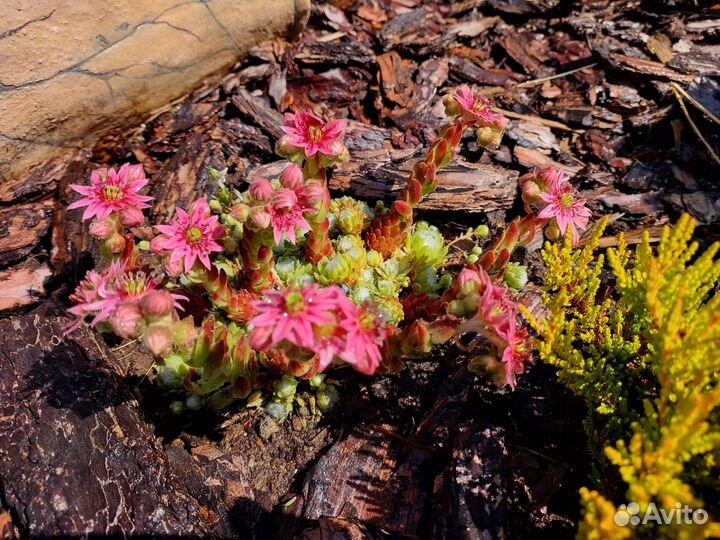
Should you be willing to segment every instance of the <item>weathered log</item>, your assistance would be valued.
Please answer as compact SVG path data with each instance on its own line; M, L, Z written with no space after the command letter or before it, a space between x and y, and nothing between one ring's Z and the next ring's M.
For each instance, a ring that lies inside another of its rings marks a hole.
M164 453L155 440L152 429L145 421L129 388L112 368L111 354L92 331L81 330L69 337L62 334L69 320L39 311L29 315L0 321L0 450L0 490L18 529L24 537L145 534L151 536L205 535L208 529L202 508L172 476Z
M518 172L487 164L474 163L458 159L438 173L438 189L420 202L419 209L449 212L457 212L459 208L468 213L482 213L493 210L509 209L513 204L517 186ZM422 157L422 152L415 151L378 149L353 153L353 159L336 167L330 180L330 188L359 198L375 200L379 199L390 200L401 194L413 165ZM254 169L249 176L250 180L257 178L267 178L279 175L285 162L274 162Z
M271 2L260 0L211 0L178 2L174 0L115 0L97 3L41 0L16 0L0 5L0 170L0 182L16 179L32 166L53 155L84 146L112 127L126 127L140 122L150 113L192 90L201 83L212 83L253 45L264 39L297 32L309 15L310 0L278 0Z

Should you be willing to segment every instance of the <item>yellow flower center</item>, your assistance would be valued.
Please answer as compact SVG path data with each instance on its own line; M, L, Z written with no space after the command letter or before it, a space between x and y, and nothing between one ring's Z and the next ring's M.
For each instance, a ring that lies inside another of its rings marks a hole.
M571 208L574 202L574 196L570 193L566 193L564 194L563 194L560 200L561 206L565 208Z
M364 330L372 330L375 326L375 318L373 314L369 311L363 310L363 311L359 318L359 323L360 327Z
M122 282L121 283L120 289L123 290L128 297L133 297L138 296L144 293L148 290L148 284L144 273L142 272L133 275Z
M476 100L472 107L473 111L478 112L482 112L486 109L485 105L482 100Z
M123 191L120 187L112 185L103 187L102 194L105 201L112 202L122 199L124 195Z
M202 231L196 227L193 227L187 230L186 237L187 242L191 244L195 244L199 243L203 236Z
M297 292L291 292L286 295L285 301L285 305L287 312L291 315L296 315L303 310L305 305L305 301L304 297L301 293Z
M321 128L317 126L311 126L308 131L309 131L309 136L311 141L315 143L319 142L322 138L323 134L323 132Z

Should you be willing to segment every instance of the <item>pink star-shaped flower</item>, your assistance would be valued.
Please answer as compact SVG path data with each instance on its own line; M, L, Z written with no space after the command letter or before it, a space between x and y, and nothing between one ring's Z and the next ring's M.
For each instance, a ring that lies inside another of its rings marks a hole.
M295 147L303 149L306 156L310 158L320 153L330 157L337 157L343 148L341 143L347 124L345 120L335 120L326 123L320 118L309 112L300 111L294 114L290 113L285 114L282 130L287 134L286 142Z
M212 216L207 201L203 198L195 201L189 208L189 213L181 209L177 209L175 219L168 225L157 225L155 228L162 233L162 239L154 241L156 249L169 251L169 266L175 266L182 260L185 273L189 272L198 258L205 268L210 269L210 253L223 251L223 247L215 241L225 236L225 228L218 223L218 216Z
M150 206L146 203L151 201L153 197L139 195L138 191L148 183L144 173L142 165L132 165L125 163L117 172L113 169L102 168L91 172L91 186L71 184L72 189L85 197L69 205L67 209L86 208L81 219L88 220L95 216L100 220L107 218L111 213L126 210L132 210L139 211Z

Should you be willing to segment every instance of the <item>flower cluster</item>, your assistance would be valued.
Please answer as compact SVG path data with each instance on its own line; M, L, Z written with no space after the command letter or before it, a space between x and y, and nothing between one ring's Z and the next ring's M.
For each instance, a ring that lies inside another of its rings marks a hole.
M271 348L289 348L288 353L297 347L304 349L317 361L317 371L323 371L336 359L340 359L352 365L361 373L372 374L377 370L381 362L380 350L385 336L385 330L379 315L369 304L357 306L351 302L339 287L333 286L322 288L315 284L299 289L288 288L280 291L266 291L264 300L255 302L256 316L249 322L252 327L251 345L258 350L267 350Z
M452 116L460 115L467 124L474 125L478 128L477 133L479 146L498 147L508 123L507 119L500 113L493 112L491 102L476 90L466 85L462 85L455 93L447 97L445 101L446 113Z
M551 236L556 229L561 235L571 234L574 246L579 242L579 232L586 229L592 212L586 207L586 201L578 196L569 181L568 177L564 171L553 167L549 167L521 177L520 182L523 200L527 211L531 211L535 208L539 209L537 218L550 222L550 227L547 232Z
M87 220L95 218L90 225L90 233L97 238L103 240L102 248L105 253L112 255L118 255L126 249L128 240L123 233L124 227L138 227L144 223L143 209L149 208L148 202L153 198L137 193L148 183L141 165L125 164L118 170L102 168L92 172L89 186L71 184L69 187L84 197L70 204L68 209L85 208L82 219Z
M89 272L70 298L77 304L68 310L76 319L67 331L72 331L78 327L86 317L91 316L93 326L108 324L114 333L124 339L134 339L140 337L149 350L156 355L161 355L169 351L173 343L187 344L194 336L194 329L190 320L180 321L176 310L181 308L179 301L188 299L184 296L160 289L160 280L136 268L132 268L127 260L114 260L101 274L93 270Z
M508 385L514 389L516 385L516 376L524 372L525 364L529 363L531 348L527 331L520 323L517 303L513 301L507 288L493 282L490 277L482 268L478 269L468 267L462 270L457 277L455 286L456 296L450 303L448 309L452 314L468 318L458 329L457 334L475 333L482 336L494 349L494 353L477 357L470 366L490 371L501 386Z
M236 399L245 399L247 406L263 406L270 414L285 414L292 406L299 379L307 379L319 405L329 405L337 391L323 373L344 362L363 374L399 369L402 359L430 353L433 346L455 339L462 345L465 334L476 334L472 352L483 352L471 367L485 366L499 384L514 387L530 356L527 335L519 320L513 294L502 282L520 290L527 281L527 269L509 260L515 248L526 245L548 222L569 235L587 226L588 211L573 194L565 177L544 171L523 183L523 194L531 214L511 225L485 253L477 243L467 252L458 242L473 242L489 234L485 225L473 229L449 243L437 227L414 220L413 210L437 185L437 172L454 158L466 131L474 129L482 146L497 145L508 123L477 91L464 86L446 100L449 121L432 144L425 159L414 166L404 192L389 208L379 201L374 207L350 197L331 198L327 183L330 168L350 158L342 140L348 124L343 120L326 121L305 110L285 115L277 150L289 163L277 178L254 178L243 192L228 186L228 171L208 171L217 184L214 197L197 199L185 208L178 208L170 223L145 227L142 213L152 198L139 192L148 182L140 165L94 171L89 186L71 186L84 197L69 207L86 207L84 219L94 219L90 227L110 265L103 271L90 271L72 296L73 329L88 317L92 325L127 339L138 339L158 358L158 379L175 393L189 391L196 397L175 408L205 403L220 407ZM454 276L452 268L465 268Z

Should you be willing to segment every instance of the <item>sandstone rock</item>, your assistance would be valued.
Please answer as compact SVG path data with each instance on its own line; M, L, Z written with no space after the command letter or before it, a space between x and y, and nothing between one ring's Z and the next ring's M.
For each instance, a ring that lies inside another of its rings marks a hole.
M295 33L309 15L310 0L192 0L183 2L176 0L110 0L103 2L79 2L72 0L11 0L0 5L0 183L13 180L44 159L87 144L99 134L111 128L137 124L149 114L187 93L203 82L211 83L252 46L263 39Z

